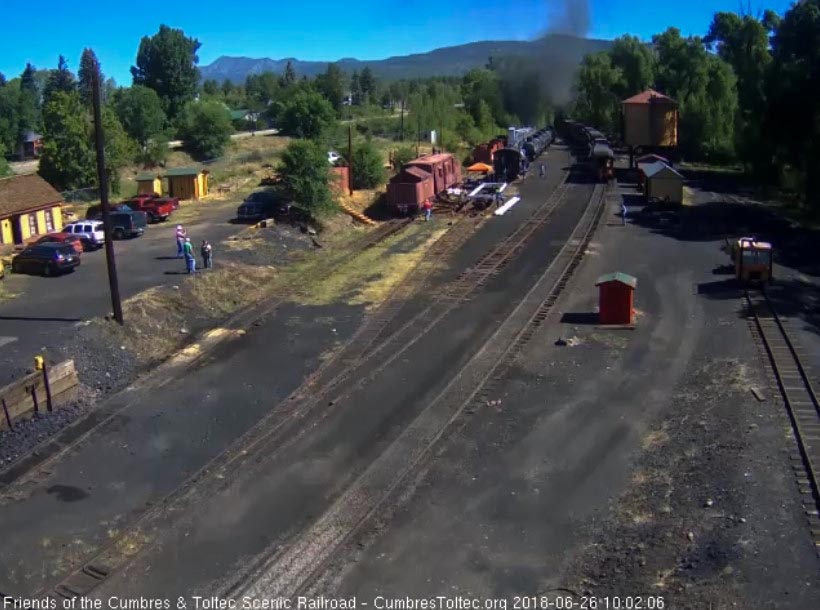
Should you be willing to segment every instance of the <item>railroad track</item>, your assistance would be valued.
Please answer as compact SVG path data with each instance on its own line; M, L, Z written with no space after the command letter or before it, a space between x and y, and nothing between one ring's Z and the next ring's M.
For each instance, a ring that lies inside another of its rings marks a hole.
M747 308L766 354L776 383L788 414L794 433L799 454L792 456L792 467L795 473L816 552L820 555L820 486L818 482L820 475L820 405L811 380L802 363L799 349L793 342L764 289L744 291L744 297Z
M530 218L479 261L475 268L458 277L447 292L435 299L432 305L416 315L387 338L380 335L399 307L404 288L398 287L396 297L389 300L340 353L307 380L297 391L280 403L261 421L228 449L202 468L168 496L138 517L128 528L127 533L152 541L169 521L168 513L179 514L199 497L213 494L230 483L231 472L250 468L264 456L268 458L282 449L286 442L292 442L305 431L304 421L309 416L314 417L314 424L328 414L331 407L355 389L363 386L398 358L473 291L479 288L522 250L535 231L546 223L565 197L568 187L563 183ZM132 558L133 552L125 552L116 542L102 550L57 584L39 594L68 599L87 595ZM431 248L432 256L426 258L428 267L420 270L411 284L420 284L436 267L441 258L458 248L472 235L471 221L465 219L458 223L450 236L446 235ZM358 245L357 252L383 241L413 221L393 222L373 233L368 240ZM356 368L375 359L379 365L368 369L368 374L345 385L354 375ZM345 362L339 372L331 377L332 362ZM420 329L419 320L427 320ZM408 340L408 330L415 335Z
M605 206L605 188L597 186L572 237L539 280L478 353L465 366L439 395L353 483L313 525L285 547L262 555L217 593L221 598L240 598L246 596L262 598L301 595L328 565L337 551L376 514L396 489L416 471L448 428L473 401L485 399L493 384L502 379L523 348L546 318L580 262L603 214Z

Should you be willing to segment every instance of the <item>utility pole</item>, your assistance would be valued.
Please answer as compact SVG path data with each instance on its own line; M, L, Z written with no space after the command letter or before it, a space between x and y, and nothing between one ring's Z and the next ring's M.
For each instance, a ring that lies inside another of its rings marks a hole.
M401 115L400 130L401 128L400 135L400 141L403 142L404 140L404 128L405 106L405 101L402 97L401 104Z
M420 154L421 129L421 124L420 115L417 120L417 139L416 156L418 157Z
M353 159L352 136L352 124L349 124L348 143L348 183L349 193L351 197L353 194Z
M108 179L105 167L104 135L101 114L101 95L100 70L99 63L95 60L92 72L92 97L95 131L96 154L100 196L103 216L106 254L108 274L114 319L122 326L124 322L116 266L110 214L110 207L108 193Z

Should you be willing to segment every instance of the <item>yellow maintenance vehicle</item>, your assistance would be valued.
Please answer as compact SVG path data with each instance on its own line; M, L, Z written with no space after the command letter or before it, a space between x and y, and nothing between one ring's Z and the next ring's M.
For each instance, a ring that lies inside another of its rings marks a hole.
M724 248L730 255L734 269L736 279L745 284L759 284L772 282L773 250L771 243L759 241L754 237L741 237L733 239L726 238Z

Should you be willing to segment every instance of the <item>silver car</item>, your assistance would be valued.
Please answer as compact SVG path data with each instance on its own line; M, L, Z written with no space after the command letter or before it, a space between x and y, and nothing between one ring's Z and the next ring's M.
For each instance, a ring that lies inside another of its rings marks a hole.
M105 241L104 226L103 222L86 220L74 222L64 226L63 232L79 235L83 243L84 249L88 250L101 248Z

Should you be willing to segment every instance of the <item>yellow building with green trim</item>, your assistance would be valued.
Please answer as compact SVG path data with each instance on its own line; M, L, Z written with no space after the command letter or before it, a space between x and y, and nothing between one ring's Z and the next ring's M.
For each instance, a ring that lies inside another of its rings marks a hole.
M23 244L35 237L48 233L61 231L63 227L62 209L63 198L57 191L37 174L30 174L0 179L0 245L14 245Z

